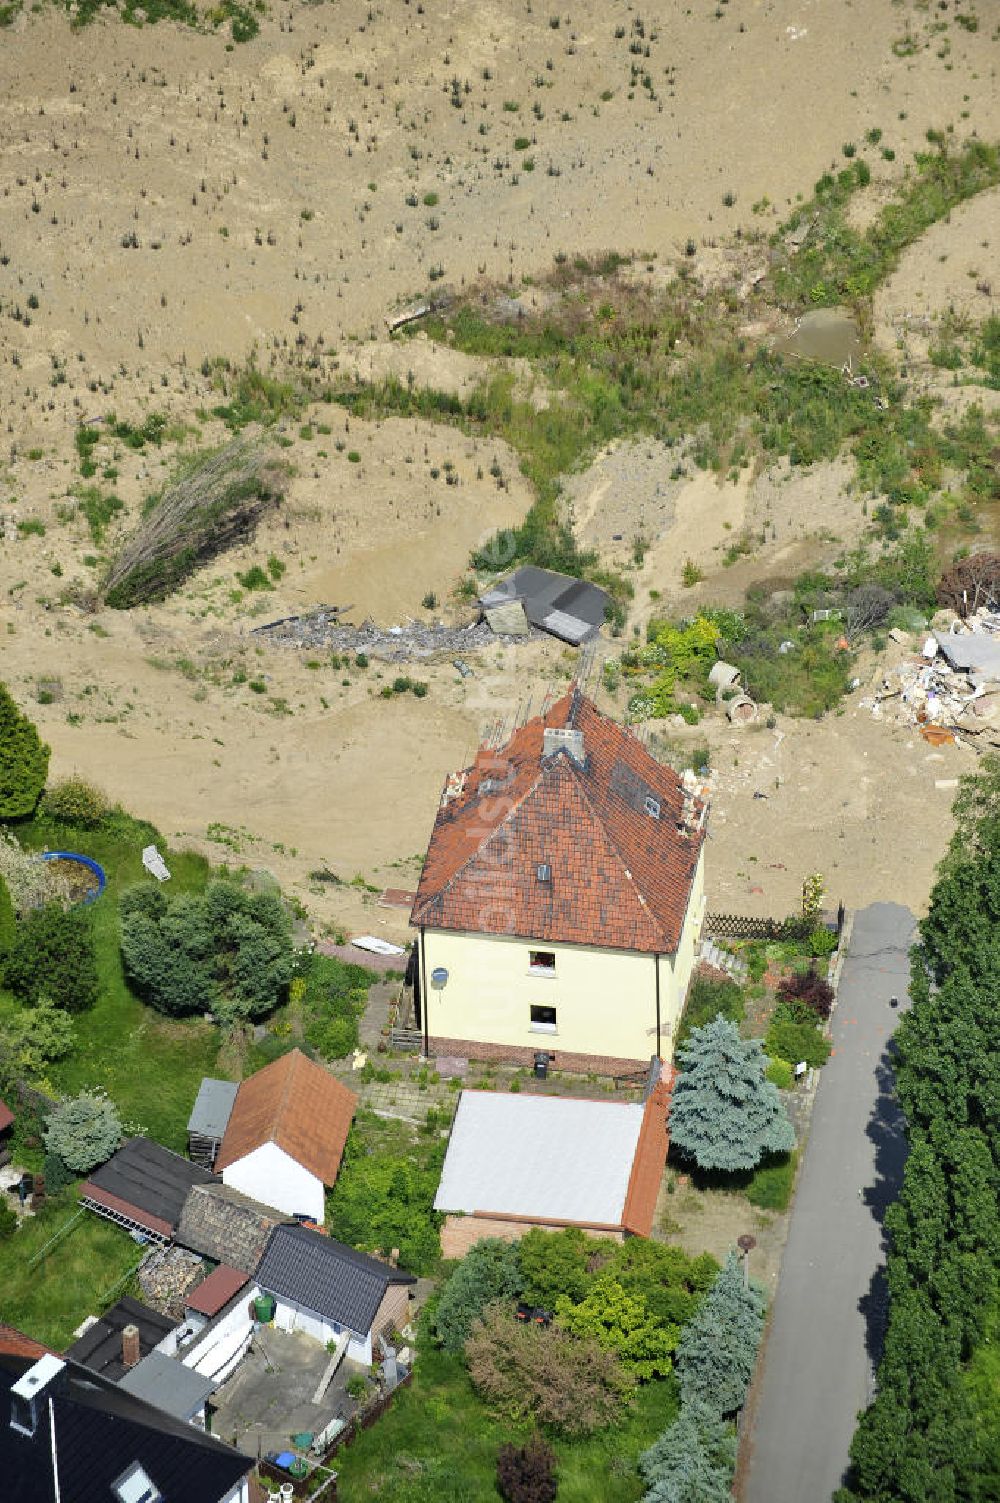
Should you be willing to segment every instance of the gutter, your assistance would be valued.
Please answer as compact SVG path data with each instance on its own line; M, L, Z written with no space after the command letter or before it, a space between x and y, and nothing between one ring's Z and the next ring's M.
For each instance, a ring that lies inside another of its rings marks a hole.
M421 924L420 929L420 984L424 1045L424 1058L429 1057L429 1029L428 1006L428 982L426 964L425 933L425 925Z

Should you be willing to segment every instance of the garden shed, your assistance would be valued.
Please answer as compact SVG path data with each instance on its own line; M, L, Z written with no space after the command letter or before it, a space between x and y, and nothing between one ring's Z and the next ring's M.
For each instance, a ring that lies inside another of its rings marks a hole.
M372 1341L392 1328L400 1328L407 1323L409 1302L408 1288L416 1283L414 1276L370 1255L358 1251L302 1226L281 1226L274 1231L256 1275L260 1290L275 1297L274 1325L286 1331L302 1331L324 1343L335 1342L352 1359L365 1364L373 1362Z
M235 1103L239 1083L206 1077L202 1081L188 1124L188 1155L194 1161L212 1170Z
M485 617L499 634L511 629L509 606L520 604L529 623L573 645L579 645L595 637L606 618L610 598L606 591L586 581L532 565L525 565L483 594L479 602Z
M213 1183L215 1175L146 1137L138 1136L128 1140L106 1163L92 1173L81 1187L80 1202L98 1214L132 1231L162 1242L170 1241L178 1225L187 1196L195 1185Z
M353 1092L296 1048L241 1083L214 1166L226 1184L290 1216L304 1215L321 1224L325 1214L325 1189L335 1182L358 1099Z

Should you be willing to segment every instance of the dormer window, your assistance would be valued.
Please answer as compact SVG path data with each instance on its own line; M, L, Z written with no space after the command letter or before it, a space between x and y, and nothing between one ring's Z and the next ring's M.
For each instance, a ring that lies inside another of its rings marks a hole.
M34 1435L37 1419L35 1401L12 1392L11 1397L11 1413L10 1424L13 1429L29 1436Z
M644 800L644 811L651 817L658 820L660 818L661 810L660 802L652 796L646 796Z
M13 1430L31 1436L35 1434L43 1394L65 1369L65 1362L54 1354L46 1353L10 1388L11 1401L10 1426Z

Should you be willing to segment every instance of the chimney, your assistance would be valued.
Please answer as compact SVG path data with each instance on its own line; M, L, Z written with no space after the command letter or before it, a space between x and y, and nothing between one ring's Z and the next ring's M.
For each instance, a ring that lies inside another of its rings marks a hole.
M62 1359L46 1352L11 1388L11 1408L10 1425L12 1429L28 1436L34 1436L41 1411L40 1400L67 1366Z
M133 1367L140 1361L140 1334L137 1325L131 1323L122 1328L122 1361L127 1370Z
M583 766L586 760L585 753L584 735L582 730L571 728L560 728L546 727L543 732L543 759L551 757L563 749L576 765Z

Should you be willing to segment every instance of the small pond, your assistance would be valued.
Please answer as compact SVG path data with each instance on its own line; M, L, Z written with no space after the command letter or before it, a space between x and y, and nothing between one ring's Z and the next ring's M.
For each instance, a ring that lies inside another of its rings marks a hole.
M856 319L848 309L842 307L819 308L805 314L798 320L794 329L776 342L775 349L777 353L812 360L838 368L850 362L856 369L862 355L860 332Z

